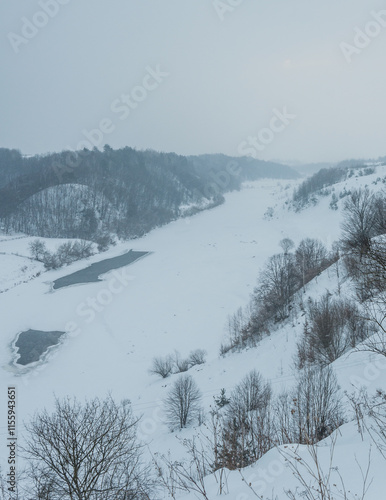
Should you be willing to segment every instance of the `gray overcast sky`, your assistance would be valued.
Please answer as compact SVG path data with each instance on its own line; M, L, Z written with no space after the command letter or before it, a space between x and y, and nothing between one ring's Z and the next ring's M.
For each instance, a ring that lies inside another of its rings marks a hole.
M111 119L98 144L109 143L113 148L128 146L189 154L222 152L236 157L253 138L260 144L256 152L258 158L309 161L334 161L355 157L376 157L386 154L385 126L386 82L385 46L386 42L386 2L377 0L41 0L0 0L0 58L1 62L0 127L0 147L20 148L23 153L42 153L76 147L84 137L83 131L99 128L102 119ZM354 46L355 27L372 30L374 35L359 47ZM273 122L274 110L283 112L285 106L292 117L282 128L277 120ZM356 49L348 63L339 45L344 41ZM384 10L385 23L376 22L370 13ZM155 72L159 64L159 71L169 76L146 78L150 68ZM50 3L53 17L41 16L42 6ZM40 26L37 30L30 26L26 36L26 21L23 17ZM132 110L120 101L123 95L128 95ZM275 132L260 132L272 123Z

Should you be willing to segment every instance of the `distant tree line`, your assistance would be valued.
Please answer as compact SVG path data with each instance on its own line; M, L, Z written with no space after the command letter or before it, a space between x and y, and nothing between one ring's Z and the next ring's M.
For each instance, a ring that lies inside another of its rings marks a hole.
M265 177L278 178L296 178L298 174L287 166L244 158L233 159L222 155L208 155L193 157L186 157L171 153L159 153L151 150L140 151L127 147L116 151L106 145L103 152L98 150L74 152L64 151L60 153L24 157L16 150L0 149L0 225L6 232L17 231L37 236L51 237L81 238L95 241L108 233L113 233L123 238L139 237L152 229L184 215L188 215L223 202L223 194L232 190L239 189L243 181Z
M369 175L375 172L375 167L367 166L362 163L351 160L339 163L338 165L330 168L323 168L310 177L305 180L294 190L292 204L295 210L299 210L311 204L316 204L318 196L328 195L331 191L329 188L335 184L353 176L356 171L360 176ZM330 208L336 209L337 196L334 193Z

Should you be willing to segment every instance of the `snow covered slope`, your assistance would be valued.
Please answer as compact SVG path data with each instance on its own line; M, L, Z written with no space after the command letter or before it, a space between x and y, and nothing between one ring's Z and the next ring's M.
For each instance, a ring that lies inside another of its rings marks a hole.
M0 295L1 338L0 365L0 408L6 408L6 387L13 385L17 387L19 430L35 411L43 407L52 408L55 396L104 397L110 391L117 400L128 398L132 401L134 411L143 417L140 427L140 436L150 443L153 451L182 451L162 419L162 401L176 375L162 381L148 372L153 356L171 354L177 349L184 358L191 350L200 348L208 351L207 363L189 370L203 393L203 404L207 409L223 387L230 390L254 367L279 390L294 383L293 359L296 339L302 330L302 323L288 324L266 339L257 348L220 358L219 351L228 315L246 304L255 285L258 273L267 258L280 250L278 241L289 236L296 244L304 237L319 238L328 248L340 235L341 210L329 210L329 199L324 198L315 206L298 213L286 209L296 181L277 181L265 180L247 184L241 191L227 194L225 203L212 210L179 220L152 232L145 237L120 244L105 253L54 271L45 272L28 282L12 288ZM29 329L67 332L65 339L44 361L28 369L15 366L12 344L18 333ZM121 254L130 249L153 252L149 256L123 269L105 274L102 282L52 290L52 281L97 261ZM370 357L362 353L344 357L335 363L339 382L344 389L350 389L354 375L362 376ZM378 166L376 174L358 179L352 178L334 187L336 191L371 183L386 175L386 167ZM307 291L312 294L312 287L317 287L316 294L335 287L333 273L326 271ZM230 486L229 498L244 500L253 497L249 489ZM6 459L5 414L0 427L0 464ZM350 441L353 428L349 426L337 443L337 455L343 453L345 440ZM374 389L377 383L386 388L385 370L369 385ZM16 251L23 240L6 241L7 252ZM277 452L273 451L261 461L267 467ZM5 275L8 264L0 261L1 275ZM194 429L182 431L181 436L191 436ZM239 484L233 473L229 484ZM279 479L285 484L286 472Z

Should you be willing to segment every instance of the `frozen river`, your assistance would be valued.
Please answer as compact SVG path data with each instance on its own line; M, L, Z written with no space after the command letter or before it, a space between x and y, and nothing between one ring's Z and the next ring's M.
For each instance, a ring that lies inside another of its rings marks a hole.
M148 254L148 252L143 252L130 250L124 254L119 256L107 259L94 263L83 269L58 279L54 281L53 289L58 289L72 285L96 282L101 281L99 276L112 270L120 268L129 265Z

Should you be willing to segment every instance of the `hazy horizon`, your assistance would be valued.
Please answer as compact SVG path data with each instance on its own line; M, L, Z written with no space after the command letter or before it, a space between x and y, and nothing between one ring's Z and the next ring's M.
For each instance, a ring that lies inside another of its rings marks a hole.
M260 159L290 163L338 162L350 158L374 159L386 155L383 133L385 98L386 68L382 65L386 35L386 11L381 1L343 0L338 4L330 0L322 4L301 0L291 2L280 0L269 4L244 0L166 0L161 4L155 0L143 0L139 3L117 0L111 4L98 0L43 0L22 2L4 3L0 6L0 57L2 62L0 147L20 149L23 154L40 154L78 148L87 142L100 148L107 144L116 149L126 146L189 155L220 153L232 156L249 155Z

